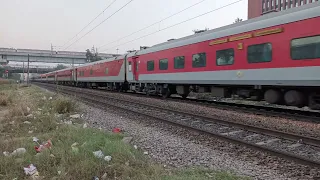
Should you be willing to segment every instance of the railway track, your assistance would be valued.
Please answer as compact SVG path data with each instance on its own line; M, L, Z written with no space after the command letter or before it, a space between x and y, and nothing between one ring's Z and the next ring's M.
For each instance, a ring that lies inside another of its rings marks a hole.
M207 100L190 98L184 99L177 97L173 97L172 99L184 102L190 102L196 104L202 104L205 106L213 107L223 109L230 110L230 109L239 111L244 112L253 113L259 115L272 116L277 117L281 116L282 117L294 119L304 119L312 122L319 123L320 123L320 113L317 111L309 111L296 109L292 109L276 107L268 106L256 105L246 104L234 103L228 102Z
M320 123L320 112L316 111L309 111L297 109L292 109L276 107L258 105L244 104L228 102L208 100L191 98L186 98L184 99L180 97L175 96L165 99L171 101L189 103L197 105L202 105L207 107L211 107L220 109L225 110L240 111L238 112L252 113L258 115L262 115L272 117L283 117L288 119L289 118L293 120L302 121L300 120L316 123ZM136 96L147 97L159 99L163 99L162 97L158 96L146 96L145 94L139 93L127 92L127 94L128 94Z
M61 93L73 96L77 92L77 98L88 104L100 107L108 107L112 106L125 111L139 114L151 118L169 123L186 128L192 129L200 132L208 134L223 140L242 145L290 160L303 164L316 167L320 167L320 139L316 139L314 138L267 129L225 121L206 116L193 114L187 112L155 106L155 105L138 102L131 100L120 99L110 96L100 91L96 91L93 95L92 90L63 86L59 86L59 90ZM56 90L55 85L41 84L37 84L51 90Z
M167 98L164 100L169 101L182 102L191 104L200 105L208 107L211 107L224 110L229 110L248 113L270 117L281 117L297 121L303 121L316 123L320 123L320 111L311 111L296 109L283 108L279 107L268 106L256 105L236 103L219 101L208 100L191 98L186 98L184 99L180 97L174 96L173 97ZM164 99L160 96L154 96L156 95L147 96L143 93L135 93L129 91L125 93L133 96L137 96L145 98L149 98ZM107 91L113 93L120 93L113 91ZM96 92L96 89L89 89ZM104 89L97 89L100 90L106 90ZM40 83L43 84L45 83Z

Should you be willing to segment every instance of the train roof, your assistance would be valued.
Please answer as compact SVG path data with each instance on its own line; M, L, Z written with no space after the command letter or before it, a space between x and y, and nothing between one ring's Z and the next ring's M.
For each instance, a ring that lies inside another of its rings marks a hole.
M93 62L84 64L76 67L77 68L83 67L90 66L97 64L99 64L112 61L117 60L124 59L125 57L125 55L120 55L120 56L109 58Z
M127 57L131 57L137 55L141 55L159 51L178 47L197 43L209 40L216 39L232 35L234 35L246 32L278 25L289 23L301 20L320 16L320 1L312 3L283 11L270 13L256 18L251 19L241 22L225 26L197 34L192 35L178 39L158 44L146 49L130 53Z
M46 73L40 75L48 75L54 73L56 73L68 70L72 70L74 68L78 68L82 67L91 66L96 64L105 63L103 62L108 62L116 60L124 59L125 57L125 55L120 55L120 56L109 58L102 60L89 63L84 64L79 66L66 68L64 69L53 71Z

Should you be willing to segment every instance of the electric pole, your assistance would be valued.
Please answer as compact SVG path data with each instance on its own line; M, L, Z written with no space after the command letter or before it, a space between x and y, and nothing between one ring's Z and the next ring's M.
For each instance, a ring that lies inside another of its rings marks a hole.
M22 70L23 68L22 73L22 83L24 83L24 61L21 63L23 63L22 66Z
M27 86L29 86L29 60L30 62L29 57L29 53L28 55L28 59L27 72Z

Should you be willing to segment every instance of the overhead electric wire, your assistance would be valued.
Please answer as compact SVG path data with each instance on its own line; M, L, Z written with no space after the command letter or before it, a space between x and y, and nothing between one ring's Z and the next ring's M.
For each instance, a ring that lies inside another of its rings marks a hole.
M207 12L194 17L188 19L167 27L151 33L137 38L126 42L119 45L114 46L107 49L99 50L101 51L105 51L112 48L119 47L119 46L127 44L146 37L157 33L162 31L176 26L184 23L189 21L200 17L213 12L227 7L240 2L244 0L239 0L234 2L233 2L229 4L223 6Z
M132 36L132 35L142 31L159 23L168 19L185 11L188 9L190 9L190 8L195 6L207 0L203 0L201 1L196 3L182 10L167 17L150 25L145 27L130 34L120 38L116 40L100 46L101 47L97 47L100 48L113 43L128 37Z
M92 32L92 31L98 27L107 20L109 19L114 15L124 8L134 0L130 0L130 1L116 11L107 18L100 23L96 26L93 28L88 32L82 36L66 48L64 50L68 49L68 48L80 40L88 34Z
M84 27L73 37L67 42L61 47L63 47L71 41L76 37L86 28L93 22L101 15L113 4L118 0L113 0L105 9L92 20Z

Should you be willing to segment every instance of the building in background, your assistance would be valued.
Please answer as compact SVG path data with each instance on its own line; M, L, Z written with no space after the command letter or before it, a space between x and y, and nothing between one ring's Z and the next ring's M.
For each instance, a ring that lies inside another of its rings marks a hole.
M292 8L315 2L320 0L248 0L248 19L254 18L262 15L268 13L272 12L281 11Z

